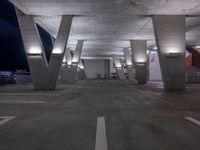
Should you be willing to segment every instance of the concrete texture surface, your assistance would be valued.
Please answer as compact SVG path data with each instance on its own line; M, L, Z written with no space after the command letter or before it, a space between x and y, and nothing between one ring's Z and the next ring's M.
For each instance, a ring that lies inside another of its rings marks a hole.
M16 118L0 126L0 149L3 150L89 150L95 150L95 142L97 121L97 117L105 117L106 132L107 136L108 150L200 150L200 145L199 141L200 133L200 126L199 126L183 118L186 116L200 120L200 103L199 99L200 93L200 85L188 85L185 93L183 92L175 92L171 93L163 92L163 86L159 83L149 83L145 85L135 85L129 82L113 80L90 80L88 81L80 81L75 84L59 85L56 91L45 92L33 91L31 85L17 86L6 86L0 88L0 101L15 101L19 100L30 101L47 101L46 103L40 104L20 103L0 103L0 116L16 116Z
M68 47L76 48L76 41L82 39L86 40L82 56L109 56L113 54L123 55L122 47L131 47L127 40L130 39L155 40L153 29L152 20L149 16L156 15L192 15L186 18L186 37L188 45L199 45L200 27L200 21L199 17L200 9L199 0L83 0L42 0L38 1L34 0L8 0L27 15L33 15L39 25L49 32L52 36L56 37L61 19L61 15L75 15L72 25L72 29L69 38ZM155 45L155 41L149 45L150 46Z
M160 60L161 74L162 72L163 81L165 89L166 90L184 91L185 89L185 76L186 70L185 61L186 63L185 54L185 46L186 48L185 41L185 16L176 15L168 16L164 16L160 15L162 16L153 16L154 31L155 33L156 41L158 48L158 55ZM179 54L177 55L179 56L171 57L169 55L169 54L173 54L175 53Z

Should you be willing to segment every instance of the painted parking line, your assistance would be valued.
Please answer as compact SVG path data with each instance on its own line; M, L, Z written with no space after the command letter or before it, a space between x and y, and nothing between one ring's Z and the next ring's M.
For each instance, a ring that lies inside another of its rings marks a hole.
M106 150L108 149L107 146L106 129L105 124L105 117L98 117L97 120L97 126L96 137L95 150Z
M200 121L190 117L183 117L186 119L200 126Z
M16 116L0 116L0 126L6 123L7 122L12 120L16 118Z
M54 93L0 93L0 96L59 96L62 94Z
M15 101L17 100L13 101L9 100L7 101L0 101L0 103L24 103L37 104L42 104L48 102L46 101Z

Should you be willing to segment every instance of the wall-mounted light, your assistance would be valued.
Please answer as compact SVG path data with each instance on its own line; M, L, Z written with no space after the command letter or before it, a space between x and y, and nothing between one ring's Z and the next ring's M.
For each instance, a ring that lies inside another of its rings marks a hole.
M42 52L42 50L40 48L36 47L31 47L28 51L28 53L34 55L41 54Z
M155 47L154 45L153 50L157 50L158 49L156 45Z
M175 48L170 48L166 51L169 55L169 53L180 53L181 51Z
M166 56L170 58L174 58L182 56L180 55L182 54L177 52L175 53L167 53Z
M114 66L117 68L122 68L122 66L118 64Z
M72 61L68 60L67 61L68 66L70 66L72 63Z
M79 60L79 58L75 56L74 56L72 60L73 63L77 63Z
M198 46L194 46L194 48L199 49L200 49L200 45L196 45Z
M142 66L146 65L146 62L136 62L136 65Z
M127 62L126 65L128 66L132 66L132 62Z
M64 56L63 60L63 63L66 63L66 58Z
M151 54L156 54L156 51L151 51Z
M55 54L62 54L63 51L59 48L54 48L56 49L53 49L52 53Z
M147 56L150 52L149 49L148 51L147 49Z
M142 58L136 58L136 62L140 63L144 63L148 60L145 58L144 58L140 57Z

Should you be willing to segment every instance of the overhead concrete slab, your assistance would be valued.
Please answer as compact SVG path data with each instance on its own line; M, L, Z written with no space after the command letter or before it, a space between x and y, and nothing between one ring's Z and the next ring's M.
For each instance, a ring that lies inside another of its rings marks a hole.
M42 0L38 1L32 0L10 0L14 5L28 15L33 15L39 25L40 25L52 35L56 38L58 32L59 24L62 15L75 15L72 25L72 29L70 33L68 44L75 50L75 43L79 40L85 39L85 47L82 54L85 56L89 53L91 57L98 56L112 56L112 54L123 55L122 51L116 49L122 41L127 41L132 39L155 40L153 29L152 21L150 16L155 15L189 15L191 16L186 18L186 40L187 44L192 45L199 44L200 30L200 20L199 16L194 16L200 14L200 6L198 0L161 0L152 0L150 1L146 0L142 1L134 0L96 0L78 1L70 0L66 1L60 0ZM113 48L109 48L110 44L112 40L117 42ZM93 40L98 40L99 45L95 45L96 41ZM125 47L131 47L128 43ZM104 46L106 40L108 44Z

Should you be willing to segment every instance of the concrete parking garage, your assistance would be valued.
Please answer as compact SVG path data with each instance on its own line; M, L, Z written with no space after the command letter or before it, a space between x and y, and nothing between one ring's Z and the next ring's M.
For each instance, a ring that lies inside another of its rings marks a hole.
M9 0L8 4L12 7L10 12L5 11L7 15L12 12L17 36L7 39L7 35L12 33L2 23L1 15L0 26L7 32L0 32L0 55L1 60L0 69L10 67L14 50L19 49L20 54L24 53L24 59L28 66L26 70L18 70L14 72L2 70L0 78L0 150L66 150L135 150L199 150L200 122L200 85L200 47L199 43L200 31L200 2L193 0L182 1L174 0L109 0L89 0L85 1L77 0L43 0L39 1L27 0ZM20 42L13 42L17 45L4 46L15 39ZM50 43L45 43L46 39L50 39ZM19 61L22 58L17 55Z

